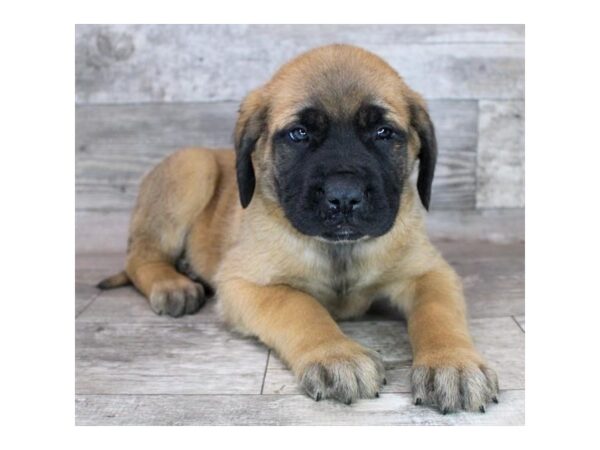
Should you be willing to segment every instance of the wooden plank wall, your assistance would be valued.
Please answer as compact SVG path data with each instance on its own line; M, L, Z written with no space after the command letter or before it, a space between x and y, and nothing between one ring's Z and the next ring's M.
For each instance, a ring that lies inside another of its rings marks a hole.
M401 73L409 84L427 98L438 133L440 156L434 188L432 209L437 210L468 210L524 207L524 27L519 25L311 25L307 26L273 25L119 26L84 25L76 27L76 204L78 214L130 211L142 175L166 154L183 146L231 146L231 135L238 103L248 91L266 81L279 65L305 49L329 43L344 42L362 46L379 54Z

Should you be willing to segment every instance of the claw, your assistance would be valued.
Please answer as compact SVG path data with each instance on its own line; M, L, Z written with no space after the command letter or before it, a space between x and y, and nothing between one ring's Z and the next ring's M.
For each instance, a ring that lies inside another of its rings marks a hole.
M449 408L445 408L442 410L442 414L445 415L449 412Z
M422 405L422 400L421 398L417 398L415 401L415 405L418 405L416 406Z
M318 392L315 399L317 402L321 400L321 394L322 393Z
M347 405L351 405L352 401L353 400L349 399L344 403Z
M479 411L482 413L485 413L486 411L484 406L483 405L479 407Z
M376 392L375 395L376 398L379 398L380 396L379 392Z
M383 380L383 385L387 385L387 380L385 377Z
M497 397L495 395L492 399L494 403L498 404L499 402Z

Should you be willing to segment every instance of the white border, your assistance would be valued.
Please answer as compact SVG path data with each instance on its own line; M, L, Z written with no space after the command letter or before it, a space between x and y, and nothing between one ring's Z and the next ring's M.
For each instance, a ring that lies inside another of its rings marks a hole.
M3 259L4 317L1 333L3 356L2 383L5 439L19 444L73 446L89 448L163 448L186 444L205 447L228 443L241 447L317 447L439 447L484 448L514 445L525 447L553 444L579 447L596 440L592 435L597 415L597 324L599 296L593 284L597 276L598 229L598 154L596 141L599 70L594 66L599 39L594 12L576 0L567 3L511 1L340 2L335 4L306 0L270 8L266 2L147 1L131 2L109 0L101 2L22 2L4 15L5 23L1 29L3 138L1 171L4 244L9 248ZM74 262L74 23L161 23L526 23L527 72L526 76L527 246L527 426L512 428L332 428L328 429L252 428L189 428L185 429L147 428L74 428L73 406L74 366L73 302Z

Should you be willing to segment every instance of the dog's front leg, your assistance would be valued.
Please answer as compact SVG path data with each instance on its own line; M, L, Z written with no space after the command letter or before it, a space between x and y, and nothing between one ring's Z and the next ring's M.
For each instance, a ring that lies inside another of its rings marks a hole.
M457 275L449 266L444 265L429 272L415 280L412 302L406 308L409 334L413 351L413 365L411 373L412 388L415 404L434 404L445 414L461 408L485 412L485 405L491 401L497 402L498 386L497 375L486 364L475 348L469 334L461 283Z
M369 398L376 397L384 380L384 369L380 356L345 336L325 308L315 299L307 294L284 285L261 286L241 279L234 279L218 284L219 299L226 321L239 331L256 336L286 361L309 396L318 401L323 398L332 398L348 404L359 398Z

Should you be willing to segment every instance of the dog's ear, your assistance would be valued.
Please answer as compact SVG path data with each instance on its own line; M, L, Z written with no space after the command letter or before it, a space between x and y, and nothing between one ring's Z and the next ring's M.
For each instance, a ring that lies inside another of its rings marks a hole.
M266 124L267 109L261 90L255 90L248 95L241 104L235 129L234 137L236 156L236 170L238 187L240 200L243 208L248 206L253 196L256 183L255 173L252 161L252 154L260 137L265 130Z
M409 105L411 118L411 125L417 133L420 141L420 147L418 155L419 161L419 167L417 183L418 192L422 203L426 210L429 210L432 186L437 158L437 144L434 127L426 107L423 99L419 96L416 93Z

